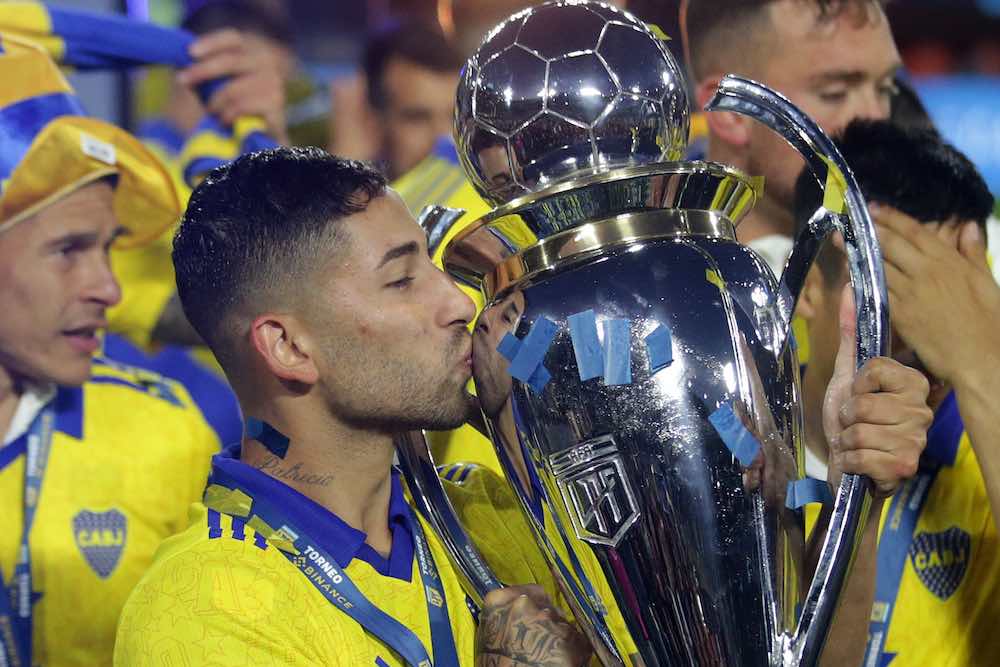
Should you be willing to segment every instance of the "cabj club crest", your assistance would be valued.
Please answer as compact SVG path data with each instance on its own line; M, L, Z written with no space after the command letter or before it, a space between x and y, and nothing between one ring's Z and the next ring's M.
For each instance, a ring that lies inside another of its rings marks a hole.
M916 536L910 546L908 554L914 569L923 584L936 596L942 600L946 600L955 592L962 581L967 570L971 552L971 540L968 533L953 526L944 531L935 533L921 533Z
M114 508L104 512L94 512L87 510L82 510L73 517L72 524L75 542L89 565L102 579L106 579L115 569L120 559L126 542L127 522L126 516Z

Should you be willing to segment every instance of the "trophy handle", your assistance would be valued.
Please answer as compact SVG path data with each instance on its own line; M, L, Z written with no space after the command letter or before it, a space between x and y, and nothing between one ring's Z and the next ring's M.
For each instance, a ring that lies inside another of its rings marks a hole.
M824 204L814 215L797 240L780 282L779 307L784 323L783 343L787 341L793 310L807 272L829 231L835 227L844 235L857 313L857 369L861 368L870 358L888 354L889 317L887 291L881 256L874 226L857 182L836 146L816 123L781 95L754 81L728 74L720 83L715 96L705 107L706 111L726 111L738 113L759 121L780 135L802 155L809 169L824 189ZM818 662L871 502L868 478L845 474L842 479L814 577L808 591L794 636L788 638L782 652L785 665L812 665Z
M396 435L395 440L398 460L416 507L443 543L451 561L462 581L463 588L477 606L481 607L485 596L502 585L465 531L441 482L426 437L422 431L413 431ZM465 210L428 204L421 211L415 219L426 234L429 255L433 256L450 229L465 214ZM484 434L485 426L477 409L474 418L469 421Z
M442 485L423 431L413 431L396 435L395 442L399 462L415 505L443 544L461 580L464 589L476 605L481 608L485 597L490 591L503 587L465 531Z

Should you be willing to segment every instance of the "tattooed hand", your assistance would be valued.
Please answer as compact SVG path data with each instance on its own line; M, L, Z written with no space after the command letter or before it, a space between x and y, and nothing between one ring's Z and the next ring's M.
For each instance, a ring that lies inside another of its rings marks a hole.
M552 604L540 586L526 586L514 586L491 592L485 599L476 641L477 667L579 667L587 662L592 651L587 640L572 624L565 621Z

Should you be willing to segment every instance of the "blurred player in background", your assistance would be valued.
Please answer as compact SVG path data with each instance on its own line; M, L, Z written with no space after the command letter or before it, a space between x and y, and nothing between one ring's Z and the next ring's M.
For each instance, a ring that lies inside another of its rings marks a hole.
M895 90L894 77L902 65L881 0L685 0L681 9L685 49L695 91L694 106L702 108L713 95L722 76L731 73L752 78L783 94L833 136L855 118L887 119ZM778 276L782 270L794 230L792 207L794 184L803 160L781 137L747 117L729 113L705 114L709 130L708 159L740 168L752 176L765 176L764 195L738 227L739 239L760 253Z
M999 612L1000 558L996 519L1000 512L1000 429L996 421L995 399L1000 393L1000 364L995 355L995 327L1000 315L1000 288L993 279L986 262L985 221L994 203L985 182L968 159L943 141L932 128L906 128L886 122L854 122L838 142L868 201L873 203L887 276L894 338L893 357L925 374L932 386L928 404L936 412L918 474L904 486L883 513L877 562L877 584L866 665L993 664L1000 662L1000 648L991 631ZM807 475L825 480L829 452L823 429L822 390L832 373L838 348L837 325L839 298L849 277L843 246L829 243L821 252L806 281L797 312L808 321L811 357L804 374ZM808 220L823 198L810 174L801 175L796 190L796 220Z
M170 178L156 158L124 131L87 117L56 65L39 48L0 33L0 136L0 284L0 472L0 650L6 665L44 664L89 666L110 663L119 611L162 539L183 529L188 506L200 497L211 456L220 442L182 386L152 373L93 359L108 310L120 300L120 290L109 263L110 246L145 243L172 224L181 208Z

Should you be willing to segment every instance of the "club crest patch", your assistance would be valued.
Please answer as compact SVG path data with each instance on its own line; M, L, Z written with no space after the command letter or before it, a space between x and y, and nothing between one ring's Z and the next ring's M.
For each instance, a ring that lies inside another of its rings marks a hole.
M908 553L912 566L925 587L941 600L947 600L957 589L961 583L967 570L971 552L971 540L968 533L954 526L944 531L935 533L921 533L915 536Z
M72 524L75 541L88 564L102 579L106 579L115 569L121 557L126 542L127 522L125 515L115 509L102 512L94 512L87 510L82 510L73 517Z

